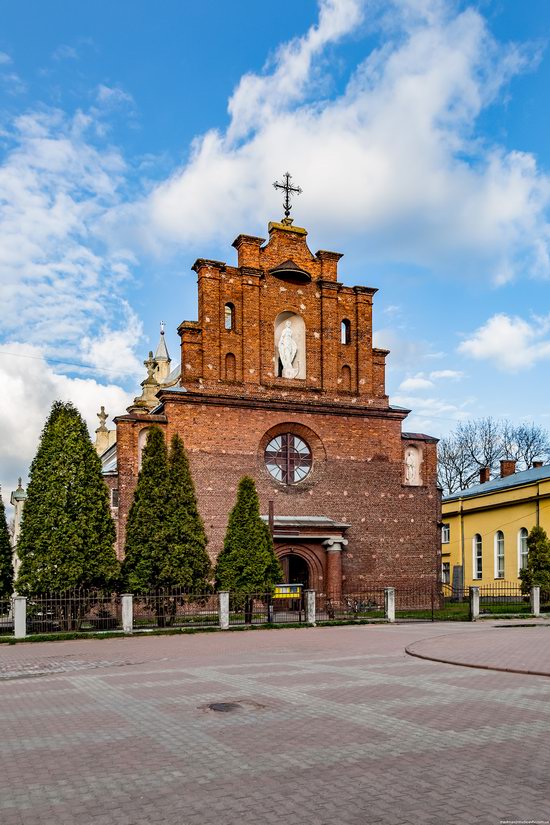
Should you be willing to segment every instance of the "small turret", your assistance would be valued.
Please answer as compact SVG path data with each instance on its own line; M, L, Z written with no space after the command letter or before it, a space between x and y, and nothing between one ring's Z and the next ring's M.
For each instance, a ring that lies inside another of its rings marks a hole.
M165 338L165 323L161 321L160 328L160 337L156 352L155 351L154 359L157 365L156 367L155 376L159 384L164 383L170 374L170 370L171 360L167 348Z

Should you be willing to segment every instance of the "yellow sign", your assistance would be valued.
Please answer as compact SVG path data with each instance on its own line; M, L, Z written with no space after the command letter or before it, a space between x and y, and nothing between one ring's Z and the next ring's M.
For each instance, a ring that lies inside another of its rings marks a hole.
M278 599L294 599L301 598L302 584L292 584L290 585L276 585L274 591L273 598Z

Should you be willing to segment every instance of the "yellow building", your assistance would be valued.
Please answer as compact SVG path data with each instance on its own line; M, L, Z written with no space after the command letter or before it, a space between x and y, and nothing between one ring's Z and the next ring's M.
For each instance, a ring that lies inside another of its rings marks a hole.
M482 586L503 582L518 584L520 567L525 566L527 557L527 536L532 527L541 525L550 535L550 466L535 461L533 468L515 473L515 461L501 461L501 477L488 481L488 469L481 469L479 484L444 497L442 503L442 581L455 587Z

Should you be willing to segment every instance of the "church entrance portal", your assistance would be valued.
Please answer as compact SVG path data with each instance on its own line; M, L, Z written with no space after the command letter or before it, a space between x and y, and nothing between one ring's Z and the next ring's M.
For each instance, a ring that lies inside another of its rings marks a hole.
M297 554L290 553L281 557L280 560L283 570L284 576L284 582L290 584L302 584L305 591L310 588L310 575L309 566L306 560Z

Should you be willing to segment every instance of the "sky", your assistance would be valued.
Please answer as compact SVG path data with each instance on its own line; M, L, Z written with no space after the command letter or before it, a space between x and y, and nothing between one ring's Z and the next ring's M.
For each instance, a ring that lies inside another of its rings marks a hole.
M97 0L89 4L67 0L0 0L0 481L6 502L20 475L25 479L53 399L72 400L94 431L101 403L112 416L123 413L145 376L143 360L158 341L159 321L166 322L168 348L177 358L177 324L197 317L194 261L198 256L236 263L231 243L239 233L265 236L268 222L282 218L281 196L271 184L287 170L303 191L293 206L294 223L307 229L310 248L344 252L339 274L343 283L378 287L374 310L376 344L390 349L387 384L391 402L412 409L405 429L443 436L463 420L488 415L550 426L547 379L550 362L550 106L550 3L546 0L480 0L476 3L435 0L279 0L277 8L250 0L158 0Z

